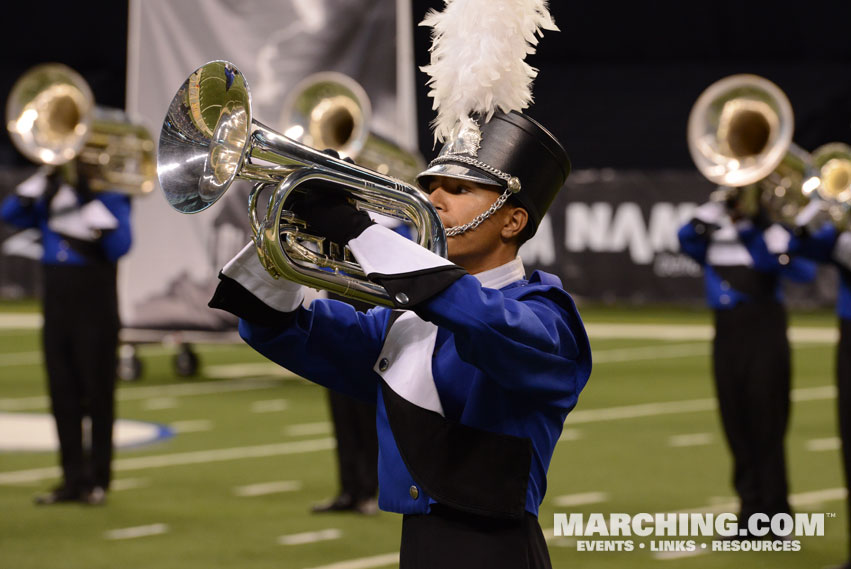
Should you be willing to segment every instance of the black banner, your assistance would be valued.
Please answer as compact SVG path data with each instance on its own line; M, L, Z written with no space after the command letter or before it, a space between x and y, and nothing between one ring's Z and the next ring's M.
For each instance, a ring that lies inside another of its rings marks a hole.
M638 304L653 303L699 304L704 301L702 271L698 264L679 252L677 230L691 218L694 208L707 200L715 186L695 171L676 170L662 171L620 171L601 169L574 172L550 209L536 236L520 250L528 270L538 268L559 275L568 291L578 298L597 302ZM821 267L816 282L806 285L788 283L785 288L789 302L797 306L827 306L834 302L836 294L836 277L831 267Z
M559 275L568 291L577 298L595 302L635 304L661 303L698 304L703 303L703 280L700 266L679 252L677 229L690 219L694 208L705 201L715 188L698 173L689 171L643 171L586 170L574 172L550 209L536 236L522 248L521 253L528 270L539 269ZM0 225L0 298L32 297L37 294L40 276L37 261L22 256L38 251L37 234ZM832 267L820 267L818 280L808 285L786 284L789 303L799 307L832 306L836 296L836 275ZM0 170L0 196L8 195L32 170ZM241 244L246 237L242 227L245 221L240 215L239 219L218 220L238 234L237 242ZM171 294L181 296L172 289Z

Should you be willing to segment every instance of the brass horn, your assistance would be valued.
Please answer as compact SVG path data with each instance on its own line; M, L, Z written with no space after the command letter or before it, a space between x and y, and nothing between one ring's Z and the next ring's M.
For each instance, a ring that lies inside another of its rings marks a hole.
M812 184L815 190L810 192L813 198L821 200L823 208L833 222L843 230L851 228L851 146L837 142L833 142L822 145L813 151L813 162L818 174L818 185Z
M406 221L416 227L418 243L439 255L446 257L446 238L440 218L424 192L409 184L333 157L283 136L253 119L249 86L241 72L229 61L212 61L195 70L182 85L172 100L162 126L158 152L158 176L167 200L172 207L181 213L196 213L209 207L223 195L236 178L254 182L248 205L252 236L262 264L271 275L375 304L393 305L384 288L368 280L360 266L336 244L326 244L324 236L311 234L310 229L288 209L294 196L310 190L303 186L310 181L330 184L346 192L359 208ZM266 188L274 188L262 220L258 214L259 197Z
M425 169L424 159L416 153L405 151L391 141L371 131L372 123L371 103L364 89L352 78L342 73L331 71L325 71L310 75L294 86L285 100L279 124L285 136L318 150L333 149L343 157L349 157L358 164L386 175L390 175L410 183L415 183L416 175Z
M754 75L743 74L726 77L710 85L697 99L689 116L687 137L690 153L698 169L707 179L722 186L741 187L755 184L761 187L761 201L774 221L791 221L807 202L808 182L815 173L810 154L792 142L794 119L791 105L782 90L767 79Z
M150 193L154 189L155 171L154 142L145 127L131 120L124 111L95 106L93 95L87 83L76 71L62 64L52 63L35 66L18 79L9 94L6 110L7 129L14 144L21 153L34 162L55 166L67 163L75 159L89 180L90 187L95 191L108 190L134 195Z

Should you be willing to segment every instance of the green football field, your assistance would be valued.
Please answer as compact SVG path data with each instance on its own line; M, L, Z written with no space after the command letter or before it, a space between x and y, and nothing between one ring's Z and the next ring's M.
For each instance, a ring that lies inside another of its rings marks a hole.
M57 482L56 452L0 452L0 569L131 569L288 568L362 569L396 566L401 518L386 512L374 517L309 514L310 505L334 495L338 485L326 396L322 389L275 368L243 345L196 345L202 363L198 378L180 379L173 372L174 348L158 345L141 345L139 353L146 369L140 381L120 383L117 394L119 418L170 426L177 434L160 442L118 450L114 463L115 485L104 508L73 505L34 507L31 496ZM837 436L833 369L835 321L829 313L793 315L794 367L792 416L787 442L790 485L795 511L825 513L825 536L801 538L799 552L709 552L698 545L712 538L697 538L697 554L663 554L650 550L653 538L633 537L634 552L581 552L576 538L552 537L554 513L609 513L736 512L730 481L730 459L720 428L709 375L710 318L704 311L587 308L582 310L594 351L594 372L576 410L569 416L549 472L549 486L540 516L555 568L823 568L845 561L847 524ZM36 325L26 314L33 306L0 305L0 416L48 412Z

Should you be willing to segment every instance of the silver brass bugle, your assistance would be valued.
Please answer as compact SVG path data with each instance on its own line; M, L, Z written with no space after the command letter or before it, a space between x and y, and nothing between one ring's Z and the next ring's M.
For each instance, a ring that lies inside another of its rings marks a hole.
M153 190L155 178L154 142L145 127L133 121L121 110L95 106L93 95L86 81L74 70L62 64L53 63L39 65L29 70L17 80L9 94L6 110L7 129L14 144L21 153L36 163L58 166L76 159L94 191L109 190L133 195L146 194Z
M294 216L289 207L293 197L310 189L308 182L317 181L334 186L346 192L359 208L406 221L415 227L419 244L439 255L446 257L446 241L443 226L435 209L420 189L396 179L338 159L281 135L252 118L250 87L241 72L229 61L213 61L199 68L190 75L174 96L162 126L158 152L158 176L168 203L180 213L196 213L209 207L222 196L235 179L251 180L254 184L249 196L248 210L252 236L262 264L271 275L374 304L393 305L384 288L368 280L360 266L339 246L331 243L322 254L325 237L312 234L305 223ZM274 189L263 217L258 214L259 196L266 187Z

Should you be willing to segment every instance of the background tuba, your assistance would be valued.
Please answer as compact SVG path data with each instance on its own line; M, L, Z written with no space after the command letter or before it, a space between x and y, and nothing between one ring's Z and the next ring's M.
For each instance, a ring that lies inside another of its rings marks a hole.
M285 136L319 150L333 149L343 157L349 157L358 164L386 175L391 175L409 183L415 183L416 175L425 169L424 159L416 153L406 152L392 142L369 131L372 122L370 101L364 89L351 77L339 72L327 71L310 75L296 85L285 100L279 124Z
M843 230L851 230L851 147L844 143L834 142L819 146L813 153L813 163L817 170L820 183L811 194L812 198L820 200L823 208L830 220L839 228Z
M314 184L330 185L346 192L359 208L406 221L416 229L419 244L442 256L446 256L445 233L437 212L420 189L399 180L333 157L286 137L253 120L249 86L241 72L229 61L213 61L195 70L179 89L171 102L161 130L158 153L158 176L166 198L171 206L182 213L195 213L208 208L222 196L236 178L254 182L248 203L251 232L262 264L270 274L312 287L325 289L347 297L385 305L393 305L384 288L370 281L347 250L311 232L304 222L294 216L289 207L293 199ZM262 220L258 212L260 193L269 188L273 189Z
M707 179L722 186L741 187L756 184L761 188L760 201L773 221L791 222L809 200L808 195L819 183L810 155L792 142L794 117L790 103L781 89L767 79L754 75L743 74L730 76L713 83L699 97L690 112L687 137L690 153L698 169Z
M109 190L133 195L150 193L154 188L155 172L154 142L147 130L140 124L132 122L123 111L95 106L92 93L87 83L78 73L65 65L53 63L39 65L29 70L17 80L9 94L6 111L7 126L11 139L19 151L34 162L56 166L77 159L81 173L87 176L91 188L96 191Z

